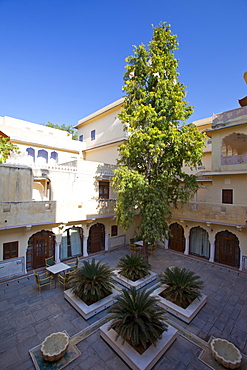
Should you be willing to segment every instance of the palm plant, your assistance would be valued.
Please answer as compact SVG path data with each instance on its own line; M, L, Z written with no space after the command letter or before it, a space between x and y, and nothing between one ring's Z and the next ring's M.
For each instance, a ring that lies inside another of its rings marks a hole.
M142 345L146 349L150 343L155 345L157 340L161 338L162 332L167 330L167 326L164 315L166 311L157 305L158 299L149 295L151 293L147 290L136 290L136 288L129 288L131 290L123 289L120 295L116 297L116 303L111 307L109 311L112 315L112 320L109 329L114 329L117 333L116 341L120 335L123 339L123 343L126 341L134 347Z
M72 292L78 297L86 303L90 304L94 303L103 298L111 293L113 285L114 280L113 279L114 274L111 268L106 264L99 261L96 262L93 258L91 262L87 261L83 261L83 266L72 272L69 278L69 282L72 286Z
M181 268L176 266L177 267L167 268L160 276L160 282L169 286L165 290L161 295L184 308L186 308L193 300L202 296L200 291L203 287L203 283L200 279L200 277L190 270L185 268Z
M121 258L120 259L117 265L120 274L130 280L135 281L145 277L149 275L149 272L151 268L150 264L143 259L141 255L137 254L133 254L129 255L127 253L127 255Z

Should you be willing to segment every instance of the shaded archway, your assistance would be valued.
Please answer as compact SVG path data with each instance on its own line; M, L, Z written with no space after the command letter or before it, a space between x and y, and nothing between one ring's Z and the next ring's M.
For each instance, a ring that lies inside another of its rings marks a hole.
M62 235L60 251L60 258L61 260L77 256L81 256L83 253L83 229L80 227L72 227L65 230Z
M210 249L210 245L209 241L208 232L204 229L199 226L195 227L190 230L189 245L189 253L195 255L209 259Z
M215 243L215 261L224 264L239 268L240 266L240 254L239 241L235 234L232 233L227 230L226 230L216 234Z
M179 224L178 223L174 223L169 226L172 235L169 239L168 244L168 248L176 251L183 252L184 252L185 248L185 242L184 231L183 227Z
M87 245L87 248L88 254L93 253L95 253L105 249L105 227L103 224L99 223L98 223L90 227L89 234Z
M26 266L27 270L39 268L45 266L45 259L51 256L55 256L55 234L52 232L47 230L43 230L31 236L28 241L28 246L26 254Z

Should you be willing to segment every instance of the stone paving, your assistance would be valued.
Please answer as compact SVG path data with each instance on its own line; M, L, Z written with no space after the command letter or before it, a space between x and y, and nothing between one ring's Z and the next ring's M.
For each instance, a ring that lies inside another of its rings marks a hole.
M58 284L56 288L44 287L39 295L33 275L29 275L21 278L0 283L0 370L27 370L35 368L29 353L29 350L42 343L46 336L54 332L66 330L69 335L81 352L81 355L67 366L66 370L78 369L111 370L130 369L103 340L96 329L98 320L103 319L107 314L107 310L85 321L64 298L62 286ZM177 266L189 268L199 275L204 282L203 293L207 295L208 299L206 304L189 325L167 313L168 320L181 327L184 332L195 334L191 337L180 334L175 342L154 366L152 370L206 370L210 368L198 359L201 352L200 341L205 344L211 336L224 338L235 344L243 354L247 356L247 274L224 266L210 263L201 259L200 260L171 251L162 249L158 249L150 258L153 272L158 273L170 266ZM128 253L128 247L104 253L94 257L115 267L120 257ZM88 331L93 334L87 336L82 340L84 333ZM197 341L192 339L197 337Z

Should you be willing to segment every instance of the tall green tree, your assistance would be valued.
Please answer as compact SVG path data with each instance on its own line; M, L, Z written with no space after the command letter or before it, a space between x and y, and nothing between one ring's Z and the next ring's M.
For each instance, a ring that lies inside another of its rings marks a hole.
M10 154L14 152L16 153L20 153L19 151L19 147L11 142L9 137L4 137L0 135L0 163L4 163L10 155Z
M78 136L75 129L71 125L67 126L64 124L63 123L60 127L60 125L54 124L48 121L48 123L46 124L42 124L44 125L48 127L49 127L62 130L65 131L66 131L71 134L72 134L72 138L73 140L77 140L78 138Z
M144 257L148 259L147 243L161 240L162 236L168 236L169 232L168 222L171 216L170 206L177 206L179 202L186 203L197 189L197 184L195 176L187 174L183 169L184 164L192 168L201 162L204 144L204 136L198 131L194 125L185 123L193 112L193 108L185 100L185 86L178 81L178 62L173 53L178 47L177 36L172 34L170 27L167 23L160 23L157 27L153 27L153 37L147 46L142 44L134 49L134 54L126 59L127 62L123 89L126 93L124 105L120 112L119 117L128 133L128 139L119 149L118 167L113 180L113 187L118 193L116 209L118 223L126 230L132 225L134 215L139 214L140 222L137 232L137 236L144 241Z

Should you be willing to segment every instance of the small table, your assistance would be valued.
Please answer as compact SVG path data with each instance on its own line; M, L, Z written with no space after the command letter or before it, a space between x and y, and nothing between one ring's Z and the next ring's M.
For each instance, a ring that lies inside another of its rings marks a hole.
M50 272L55 275L57 275L57 274L70 268L70 266L66 264L61 262L62 263L58 263L48 267L46 267L46 270ZM56 286L56 278L55 280L55 288Z

